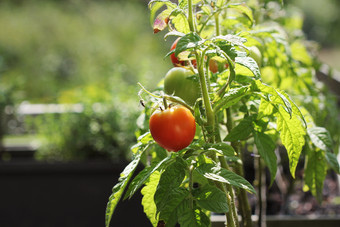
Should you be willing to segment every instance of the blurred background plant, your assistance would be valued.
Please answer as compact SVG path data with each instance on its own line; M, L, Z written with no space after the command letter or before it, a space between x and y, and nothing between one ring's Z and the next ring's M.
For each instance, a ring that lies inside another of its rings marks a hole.
M83 111L78 113L50 114L32 117L22 116L16 120L28 121L30 123L20 122L15 125L22 128L10 130L12 135L7 135L7 141L16 142L13 134L34 134L39 138L41 145L36 154L39 159L60 160L84 159L97 156L115 158L124 158L134 140L134 130L136 115L139 106L137 81L144 81L148 87L155 87L170 65L162 59L168 48L163 46L162 38L153 36L147 13L147 5L142 1L1 1L0 6L0 79L3 86L15 85L15 90L11 90L16 99L15 103L9 100L10 96L6 89L2 89L1 109L3 114L5 106L11 105L18 106L23 102L69 104L82 103Z

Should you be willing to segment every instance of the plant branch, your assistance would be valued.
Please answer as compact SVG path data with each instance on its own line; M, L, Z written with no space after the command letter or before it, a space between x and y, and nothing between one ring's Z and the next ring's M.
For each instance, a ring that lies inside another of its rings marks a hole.
M242 216L243 226L246 227L252 227L251 212L251 210L247 195L247 191L244 189L240 188L237 196L240 204L240 208ZM227 121L226 125L228 130L228 133L230 133L233 127L233 121L231 111L229 107L227 110L226 108ZM244 177L243 164L238 162L237 162L235 166L235 172L239 175L243 177ZM240 159L241 160L242 160L241 153L239 146L239 144L235 142L232 142L231 144Z

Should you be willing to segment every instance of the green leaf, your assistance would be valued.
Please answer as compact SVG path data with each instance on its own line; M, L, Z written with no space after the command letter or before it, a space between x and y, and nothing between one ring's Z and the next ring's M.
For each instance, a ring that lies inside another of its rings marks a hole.
M174 36L181 37L185 35L184 33L176 31L177 30L172 30L174 31L171 31L165 34L164 37L165 41L169 36Z
M224 183L230 184L230 185L244 189L250 192L255 193L255 190L251 184L246 180L242 177L231 171L209 163L206 163L201 165L196 168L197 172L204 176L205 177L212 180L217 181Z
M298 163L301 152L305 142L304 135L305 137L306 132L299 119L296 115L290 116L286 111L279 107L278 111L275 115L277 116L277 129L280 133L280 138L287 151L289 160L289 165L291 174L295 179L295 170Z
M205 5L204 4L201 8L203 12L207 15L210 15L211 13L211 8L209 6Z
M141 156L142 152L138 153L137 154L132 161L128 164L120 175L118 182L112 189L112 193L107 204L105 218L105 223L106 227L108 227L110 223L112 215L117 205L120 200L125 189L128 183L134 172L140 161Z
M148 5L151 10L155 7L156 7L157 4L160 4L161 6L166 5L171 8L175 8L178 6L174 3L170 1L172 0L151 0L148 4Z
M238 103L241 98L248 94L247 92L249 88L248 86L242 86L244 87L233 88L228 91L219 101L215 103L214 107L214 111L216 112L224 110L237 103Z
M227 0L214 0L212 1L216 2L216 6L219 8L222 8L227 2Z
M336 155L334 153L327 151L326 152L326 159L331 168L337 173L340 174L340 166L337 159Z
M184 178L186 173L187 165L185 161L181 158L177 157L175 162L168 166L164 171L161 176L154 198L160 220L165 220L163 221L168 222L173 214L174 210L187 194L187 191L181 188L179 188Z
M161 169L164 166L162 165L167 165L174 161L171 157L172 156L169 156L167 157L158 163L151 167L148 167L142 170L133 180L130 184L128 189L125 195L124 199L129 198L131 198L136 191L141 187L150 176L151 174L157 170Z
M314 145L324 151L331 151L332 147L332 141L331 137L329 133L326 128L320 127L313 127L307 129L308 135Z
M307 127L307 123L304 116L301 111L300 109L295 103L284 91L280 91L281 94L288 100L291 105L292 111L292 113L298 116L299 116L299 117L303 122L305 127Z
M207 147L204 147L209 151L214 151L221 155L231 157L236 155L236 153L234 149L231 145L221 142L220 143L212 144L207 144Z
M243 43L245 43L247 40L245 38L235 35L228 34L226 35L221 35L213 38L212 40L213 42L220 41L225 41L231 44L231 45L240 46L246 48Z
M194 196L197 201L198 205L204 209L214 212L219 213L225 213L229 211L227 199L225 193L219 189L213 186L209 185L204 185L206 186L200 187L193 192Z
M247 68L254 74L256 80L261 78L261 74L259 68L259 67L254 59L250 57L244 56L242 57L236 57L235 60L236 63L241 65Z
M188 199L182 201L178 207L177 211L178 217L178 221L181 227L209 227L210 225L210 220L204 212L198 207L191 207L191 201Z
M232 142L240 140L246 140L252 132L253 130L253 118L251 117L245 117L238 125L234 127L224 140Z
M201 38L198 34L194 33L189 33L181 37L177 43L175 50L175 55L177 55L189 49L192 49L198 46L202 40Z
M314 151L316 150L307 149L306 159L305 176L305 183L308 188L311 192L318 200L320 203L322 200L322 194L324 181L327 173L327 168L325 160L325 151L320 150Z
M291 44L291 48L292 56L295 60L297 60L308 66L310 66L313 64L313 60L308 52L306 48L306 46L301 40L297 40Z
M182 10L175 10L171 13L170 17L177 31L182 33L186 34L190 32L190 28L189 25L188 20L185 14Z
M242 3L238 4L229 4L228 7L231 8L237 9L239 11L243 14L250 20L251 24L253 24L254 20L252 10L245 4L247 3Z
M260 155L263 159L269 170L271 175L271 182L272 184L274 180L276 175L277 167L277 158L275 152L276 143L271 139L271 137L264 133L254 131L254 138L257 149Z
M261 82L260 80L256 80L255 82L255 86L264 94L268 94L271 95L270 100L271 103L274 104L279 104L284 106L286 111L291 115L292 113L292 106L290 101L284 95L279 92L274 88Z
M178 211L178 207L189 195L190 194L188 190L182 187L180 187L172 190L165 196L167 197L160 198L164 200L163 203L164 203L160 211L158 208L157 211L159 211L159 220L163 220L166 222L166 226L173 226L175 225L178 218L177 211ZM157 202L156 202L156 206L158 205ZM156 201L156 197L155 200Z
M268 116L272 115L273 111L274 111L274 107L270 102L263 98L261 98L260 106L259 107L258 111L258 115L257 119L260 119L264 116Z
M143 195L142 202L143 207L146 215L149 219L153 226L153 227L157 227L158 222L158 218L156 214L157 210L156 206L154 202L154 196L160 177L160 173L156 170L152 175L151 173L149 180L143 188L142 187L141 194Z
M150 23L153 24L155 16L158 10L164 6L165 5L166 5L168 9L173 9L177 8L177 5L169 0L151 0L148 5L150 10Z

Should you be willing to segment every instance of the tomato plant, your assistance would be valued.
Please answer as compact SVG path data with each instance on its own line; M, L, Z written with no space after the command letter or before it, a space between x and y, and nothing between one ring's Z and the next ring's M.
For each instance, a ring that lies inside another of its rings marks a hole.
M299 163L303 160L305 174L302 179L305 183L304 188L310 191L317 199L322 200L322 187L328 169L340 174L340 168L336 157L339 144L332 142L339 138L336 130L333 136L328 130L334 126L322 127L317 124L317 120L324 115L330 116L326 109L318 116L318 103L305 103L311 97L319 92L314 83L316 66L315 60L304 45L303 37L296 37L296 27L288 28L292 23L284 17L276 17L285 14L271 12L275 9L281 10L279 3L272 1L270 7L257 1L246 1L241 4L236 0L189 0L176 2L168 0L150 0L149 5L153 27L159 33L168 30L163 37L176 36L176 46L166 55L188 53L186 62L195 57L195 64L186 65L190 70L175 68L170 70L164 80L164 90L158 88L151 92L142 87L139 95L144 108L138 120L137 144L132 148L133 158L114 187L106 209L106 225L108 226L112 213L125 190L125 198L130 198L140 187L143 196L142 205L147 216L154 227L162 223L169 227L173 227L178 223L182 226L210 226L209 213L224 213L227 227L252 227L252 212L247 193L253 193L258 202L256 207L260 224L264 219L262 205L266 193L260 193L267 185L261 183L266 180L265 169L270 173L266 181L279 187L277 174L285 174L278 166L279 151L284 149L289 162L287 169L293 179ZM172 110L188 113L189 119L182 122L196 122L197 128L195 135L193 126L189 131L191 136L181 135L185 123L178 124L179 118L170 118L171 108L167 109L167 103L186 106ZM247 155L252 157L256 170L256 181L250 183L244 176L244 159ZM140 161L146 167L132 179L133 173ZM197 93L190 91L198 88L189 84L198 79L199 91L193 99L187 97ZM220 59L224 69L220 71L210 59ZM152 112L163 105L164 111ZM167 18L166 23L160 23L160 18ZM339 122L333 121L332 124L339 126ZM167 153L165 149L178 152ZM148 129L145 122L150 122ZM184 140L183 145L178 145Z
M151 115L149 123L150 131L152 136L157 143L162 147L169 151L174 151L176 152L188 146L192 141L195 135L196 127L195 119L190 111L186 107L180 106L173 106L175 107L170 107L165 110L157 110Z
M192 71L181 67L175 67L171 69L170 69L165 76L164 81L164 91L166 94L173 95L177 96L181 98L190 105L193 105L197 99L200 95L200 91L199 84Z

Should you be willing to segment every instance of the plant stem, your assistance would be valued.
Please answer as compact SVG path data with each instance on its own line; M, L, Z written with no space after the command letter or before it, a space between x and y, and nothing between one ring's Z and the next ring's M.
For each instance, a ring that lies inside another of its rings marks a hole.
M194 32L195 31L194 24L193 11L192 4L192 0L188 0L188 20L190 31Z
M246 227L252 227L251 212L250 204L249 203L246 190L241 188L240 187L239 191L238 195L237 195L240 206L240 208L242 216L243 226ZM226 125L229 133L230 133L233 127L233 121L230 108L228 108L227 110L226 108L227 116L227 123ZM243 177L244 177L243 164L237 162L235 165L235 172L239 175ZM232 142L231 144L237 154L241 160L242 160L240 148L238 143Z
M266 205L265 176L265 170L262 159L259 157L254 159L255 163L254 164L257 171L256 178L257 185L258 203L257 210L256 212L258 216L258 227L266 227L265 215L266 209Z
M232 213L232 219L234 223L238 226L239 226L238 220L238 216L235 203L235 196L234 191L231 185L227 184L226 183L226 187L228 191L231 198L230 199L230 207L231 211L228 212L231 213ZM215 21L215 30L216 36L219 36L220 34L219 14L220 13L217 13L214 15ZM229 169L229 167L226 161L224 156L220 156L219 159L222 168ZM230 66L230 74L228 79L228 83L226 83L226 87L223 90L224 92L228 85L229 87L230 78L232 77L231 73L233 72L234 73L233 67L235 66L231 65ZM228 58L229 60L229 56L227 56ZM232 60L228 61L231 62L231 61Z
M203 101L205 108L207 119L207 126L208 132L211 136L210 138L213 138L213 132L215 122L215 118L211 103L210 101L209 94L207 86L207 82L206 77L204 70L204 54L202 54L197 52L195 53L196 57L197 67L198 71L201 90ZM188 19L189 27L191 32L195 32L194 21L192 4L192 0L188 0ZM215 142L212 140L214 139L210 139L209 142Z
M231 211L228 212L231 213L233 222L237 225L235 226L239 226L237 210L236 211L235 196L234 191L231 185L230 184L226 184L226 187L229 193L230 199L230 204L229 204ZM229 170L229 167L224 156L219 156L220 164L221 162L221 167Z
M219 36L220 34L219 18L219 13L217 13L214 15L215 21L215 30L216 36Z
M207 128L208 132L211 136L211 138L215 137L214 136L215 119L215 115L210 101L209 94L207 86L206 76L205 75L203 65L204 67L204 55L200 56L200 54L196 52L196 55L198 70L200 84L203 101L205 108L207 120ZM211 139L210 138L209 142L214 142L214 139Z
M191 166L189 170L189 188L190 194L192 197L193 185L193 166ZM193 209L193 199L191 199L190 204L190 208Z

